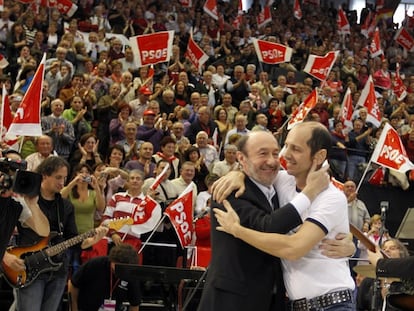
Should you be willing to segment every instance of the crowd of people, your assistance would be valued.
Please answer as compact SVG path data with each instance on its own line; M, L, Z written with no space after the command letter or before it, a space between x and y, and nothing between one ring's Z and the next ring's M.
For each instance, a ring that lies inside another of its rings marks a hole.
M399 133L410 160L414 162L414 55L400 47L393 39L398 27L389 19L377 19L384 56L372 58L368 49L371 39L361 35L361 26L374 7L362 9L360 22L356 20L354 12L347 12L352 32L346 36L337 34L337 7L302 4L303 17L300 21L293 16L293 4L274 3L271 10L272 21L259 29L256 18L261 10L259 0L243 14L239 29L233 23L239 13L236 1L219 1L217 6L223 17L217 21L203 11L204 1L192 1L192 7L183 7L179 0L161 1L80 1L78 10L71 17L61 14L58 9L5 0L0 20L0 52L9 64L1 70L0 83L8 92L12 114L16 112L43 56L47 55L41 100L41 116L42 137L25 136L13 146L14 152L5 140L1 142L4 156L27 160L28 170L50 177L43 181L39 204L54 229L67 239L97 227L102 235L101 222L130 215L149 193L164 209L188 187L192 184L194 219L202 218L210 209L213 182L231 171L246 171L248 156L244 165L236 155L242 137L264 132L275 138L279 145L289 147L287 121L307 96L317 87L320 96L317 105L307 114L307 121L317 121L325 127L332 141L327 157L333 175L345 184L344 190L351 222L368 235L377 236L374 223L362 202L356 198L355 184L359 182L385 124L389 123ZM124 262L175 266L185 254L178 248L148 247L133 260L127 261L120 245L129 244L137 253L148 234L124 228L106 230L109 243L93 240L93 250L71 249L69 259L72 273L80 273L72 282L73 295L81 295L86 283L83 278L93 264L83 268L82 264L95 255L109 255L109 248L114 247L114 257ZM166 63L138 68L134 60L135 55L125 38L165 30L175 30L171 59ZM347 89L351 90L353 106L357 103L370 74L373 78L382 121L378 128L367 122L367 108L356 107L352 127L345 128L341 115L342 100ZM253 38L284 44L293 48L292 62L275 65L260 63L252 42ZM326 81L321 82L303 72L309 54L322 56L332 50L340 50L339 55ZM200 72L185 56L191 31L194 39L209 57ZM158 244L179 244L174 229L165 219L151 239ZM407 90L407 96L400 101L391 89L397 65ZM406 176L389 171L392 178L381 183L395 182L407 190L413 178L408 172ZM73 207L73 214L59 215L59 208L52 213L48 212L55 201ZM210 235L199 231L196 245L210 247ZM5 263L18 270L23 263L10 257L6 252ZM25 310L25 291L21 290L17 300L17 310ZM53 298L50 311L56 305L64 288L61 281ZM162 173L168 164L168 169L155 189L150 188L154 179ZM42 291L54 285L44 277ZM111 257L99 264L106 267L111 261ZM328 232L322 226L316 236ZM309 250L316 241L312 241L304 249ZM63 272L58 275L62 281L67 275ZM131 306L136 306L137 300L130 299ZM47 235L34 226L36 233ZM48 170L45 163L54 168Z

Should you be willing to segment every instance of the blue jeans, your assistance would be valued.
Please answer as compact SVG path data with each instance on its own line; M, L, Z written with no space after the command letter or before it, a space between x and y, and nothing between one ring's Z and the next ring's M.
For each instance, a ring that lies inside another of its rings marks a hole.
M40 275L35 281L26 288L17 289L17 311L56 311L60 305L67 280L67 275L57 275L53 273L45 273Z

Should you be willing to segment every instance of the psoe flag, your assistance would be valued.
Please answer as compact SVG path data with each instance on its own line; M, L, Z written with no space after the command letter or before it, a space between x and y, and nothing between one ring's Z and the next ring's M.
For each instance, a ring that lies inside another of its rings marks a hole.
M132 50L133 50L136 61L138 67L165 62L169 62L172 52L172 47L174 36L174 31L163 31L165 32L160 32L149 34L131 37L130 40Z
M187 48L187 50L185 53L185 55L195 67L199 70L200 70L203 65L208 59L209 58L207 54L199 47L195 41L194 41L192 36L190 36Z
M382 131L373 153L371 157L371 161L378 164L404 173L409 170L414 169L414 165L409 159L403 144L397 131L394 130L390 124L386 123Z
M309 55L307 63L304 69L304 71L321 81L325 81L335 62L339 54L339 51L330 51L325 56Z
M413 49L414 45L414 40L413 38L407 30L403 27L401 27L397 32L394 38L395 41L405 49L405 50L410 51Z
M253 38L252 40L255 48L256 53L260 62L263 62L269 64L276 64L281 63L290 62L292 54L292 48L287 46L267 41L257 39Z

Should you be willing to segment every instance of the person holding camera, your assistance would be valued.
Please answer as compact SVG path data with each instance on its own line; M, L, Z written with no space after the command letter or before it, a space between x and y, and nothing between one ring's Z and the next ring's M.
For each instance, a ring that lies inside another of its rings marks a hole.
M75 219L79 234L84 233L94 228L94 217L96 211L103 213L106 204L103 190L100 186L96 177L92 173L92 169L86 164L80 164L74 168L71 181L59 192L64 199L68 199L73 204L75 213ZM78 269L81 263L81 249L77 249L72 252L71 264L74 272Z

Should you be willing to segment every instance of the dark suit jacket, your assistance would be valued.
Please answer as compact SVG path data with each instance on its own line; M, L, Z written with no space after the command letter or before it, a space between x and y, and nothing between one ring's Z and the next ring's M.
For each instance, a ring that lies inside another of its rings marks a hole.
M279 260L272 256L264 253L238 239L228 234L215 230L217 223L216 219L212 214L211 223L212 259L208 270L206 282L198 310L203 311L249 311L256 310L265 311L270 310L274 311L283 310L284 291L281 268ZM246 177L246 192L236 200L232 194L228 199L238 214L242 225L261 231L284 233L302 223L300 217L293 206L289 204L285 207L273 211L265 196L261 191L250 179ZM214 201L213 207L224 208ZM276 288L278 288L276 298L274 294Z
M405 279L414 279L414 256L398 259L380 259L377 264L377 277L395 277Z
M215 128L217 128L217 124L213 121L210 119L207 126L207 129L201 125L199 119L197 118L198 119L194 120L188 128L185 134L185 136L189 139L191 144L194 144L196 141L196 135L201 131L206 131L210 139L214 133Z

